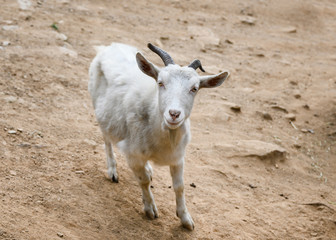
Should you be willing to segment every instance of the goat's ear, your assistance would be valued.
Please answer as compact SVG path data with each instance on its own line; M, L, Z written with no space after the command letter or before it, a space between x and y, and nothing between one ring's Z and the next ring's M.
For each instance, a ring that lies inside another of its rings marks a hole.
M159 68L157 67L146 59L139 51L136 55L136 60L139 68L142 72L151 77L155 79L156 81L158 78Z
M225 71L216 75L204 76L200 76L200 88L212 88L220 86L225 80L229 77L230 73L226 71Z

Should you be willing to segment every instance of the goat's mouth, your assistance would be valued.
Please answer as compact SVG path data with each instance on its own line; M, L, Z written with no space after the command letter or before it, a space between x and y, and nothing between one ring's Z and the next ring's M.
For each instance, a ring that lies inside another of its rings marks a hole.
M183 119L179 121L170 121L165 118L164 117L165 124L168 128L173 129L175 129L179 127L183 124L184 120L185 119Z

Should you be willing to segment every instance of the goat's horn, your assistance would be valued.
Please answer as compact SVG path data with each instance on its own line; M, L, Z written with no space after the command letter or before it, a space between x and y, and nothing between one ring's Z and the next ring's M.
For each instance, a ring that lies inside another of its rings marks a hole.
M170 64L174 64L174 61L173 60L168 53L158 47L155 46L150 43L147 44L148 48L160 56L160 57L163 61L165 65L166 66Z
M196 70L198 67L202 72L206 72L205 71L202 66L200 60L197 59L193 61L188 67L190 67Z

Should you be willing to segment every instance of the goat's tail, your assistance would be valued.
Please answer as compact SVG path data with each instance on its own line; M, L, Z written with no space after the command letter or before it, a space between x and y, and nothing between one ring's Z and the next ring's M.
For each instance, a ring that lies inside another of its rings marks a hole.
M107 82L103 73L102 68L101 70L100 54L103 50L106 47L102 46L98 46L100 47L95 47L98 53L97 55L92 62L89 69L89 77L90 77L88 85L88 89L91 95L94 107L96 102L97 98L102 95L101 91L105 91L105 90L107 86Z

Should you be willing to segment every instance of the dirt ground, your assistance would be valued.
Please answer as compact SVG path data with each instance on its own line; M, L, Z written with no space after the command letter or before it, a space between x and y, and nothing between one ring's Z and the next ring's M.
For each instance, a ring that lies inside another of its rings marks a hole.
M0 0L0 239L317 239L336 239L336 20L336 2L331 0L237 0L170 1L136 0L127 1L89 0ZM145 47L149 41L158 45L170 53L177 64L186 65L198 57L209 75L227 68L232 76L220 88L203 90L198 93L191 118L193 138L186 151L185 184L187 206L195 222L195 230L191 232L182 228L175 214L175 199L168 167L154 166L153 190L160 217L152 222L144 216L140 189L123 156L116 150L120 180L116 185L107 178L102 136L96 122L90 98L87 89L89 64L95 55L94 45L110 45L111 42L121 42L137 46L148 59L162 67L161 59Z

